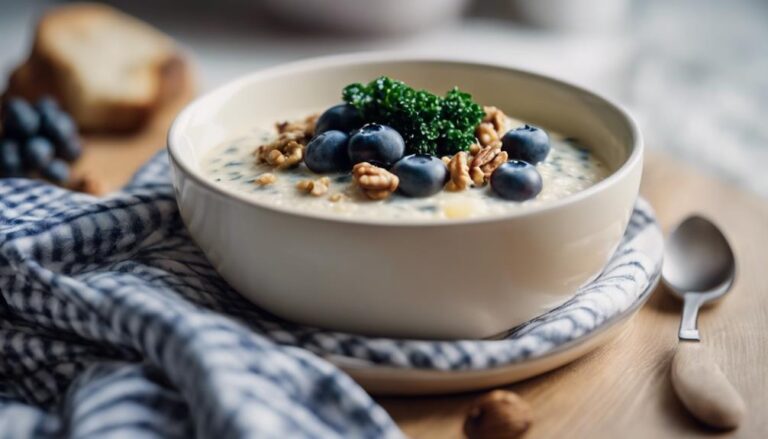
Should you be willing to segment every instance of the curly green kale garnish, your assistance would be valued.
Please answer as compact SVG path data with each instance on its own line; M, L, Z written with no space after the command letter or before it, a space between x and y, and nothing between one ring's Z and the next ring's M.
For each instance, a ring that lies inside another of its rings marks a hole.
M429 154L440 156L468 150L470 146L475 140L474 130L484 116L483 108L473 101L470 95L455 88L447 92L444 98L423 90L416 90L397 80L383 76L365 84L351 84L344 88L342 95L344 101L352 105L358 109L366 123L378 123L390 126L399 132L405 140L407 152Z

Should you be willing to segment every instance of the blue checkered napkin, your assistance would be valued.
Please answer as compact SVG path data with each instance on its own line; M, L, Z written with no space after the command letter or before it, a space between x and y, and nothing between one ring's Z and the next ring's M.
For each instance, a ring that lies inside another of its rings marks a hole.
M143 436L262 437L396 437L401 435L385 412L345 375L318 357L349 358L360 364L441 370L478 370L541 356L595 330L644 298L659 275L661 235L649 206L639 201L621 246L601 276L555 310L512 330L500 340L428 341L374 338L309 328L276 319L243 299L220 279L190 239L178 216L165 153L154 158L123 191L101 200L27 180L0 180L0 437L139 435Z
M262 318L263 313L242 299L221 280L189 238L179 218L168 174L167 158L162 154L151 161L122 192L103 199L68 192L33 180L0 180L0 438L51 437L277 437L401 437L401 433L383 410L345 374L308 351L278 343L243 322Z

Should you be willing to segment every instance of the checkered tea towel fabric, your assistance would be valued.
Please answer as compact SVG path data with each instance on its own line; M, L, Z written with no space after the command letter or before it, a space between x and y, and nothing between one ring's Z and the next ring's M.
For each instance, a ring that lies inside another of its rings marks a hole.
M55 437L98 438L123 437L285 438L402 437L391 418L351 379L329 363L306 350L276 342L246 323L265 314L236 295L216 274L198 248L190 240L179 217L169 177L167 158L163 152L144 167L121 192L99 199L27 179L0 179L0 438Z
M246 301L221 280L188 235L178 215L165 152L149 162L122 191L99 199L28 180L0 180L0 438L61 436L80 437L354 437L398 437L402 435L385 412L349 378L321 357L367 365L449 371L482 370L542 356L598 329L647 297L660 273L662 235L649 204L639 199L621 245L600 276L561 306L493 340L436 341L391 339L333 332L283 322Z

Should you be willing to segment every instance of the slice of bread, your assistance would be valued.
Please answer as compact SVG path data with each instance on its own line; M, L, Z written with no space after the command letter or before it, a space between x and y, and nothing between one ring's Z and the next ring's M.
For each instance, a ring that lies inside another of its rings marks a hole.
M33 100L44 94L53 94L65 109L71 113L83 131L126 131L138 129L164 101L178 93L184 68L184 62L172 40L147 24L105 5L84 3L58 7L45 14L38 23L33 48L27 61L17 68L11 76L6 96L20 95Z

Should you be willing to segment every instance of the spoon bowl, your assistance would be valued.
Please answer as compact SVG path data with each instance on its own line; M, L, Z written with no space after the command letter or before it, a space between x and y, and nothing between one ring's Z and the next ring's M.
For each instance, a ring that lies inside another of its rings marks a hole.
M725 236L715 224L702 216L691 216L682 222L671 234L665 249L662 277L667 290L683 300L685 295L694 294L699 295L702 304L716 300L728 292L735 278L736 263L734 254Z

